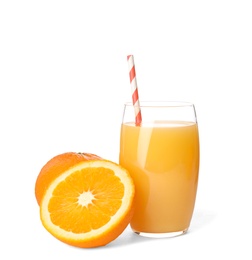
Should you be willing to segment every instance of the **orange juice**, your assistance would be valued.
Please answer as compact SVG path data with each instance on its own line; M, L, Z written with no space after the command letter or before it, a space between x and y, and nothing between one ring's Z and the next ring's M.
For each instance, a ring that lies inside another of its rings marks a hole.
M132 228L135 232L141 231L147 233L164 233L186 231L189 227L194 207L196 195L198 179L199 161L199 145L198 128L196 123L175 121L158 121L149 125L144 123L138 128L134 123L124 123L121 127L120 152L120 164L129 171L133 178L136 186L135 207L134 215L130 224Z

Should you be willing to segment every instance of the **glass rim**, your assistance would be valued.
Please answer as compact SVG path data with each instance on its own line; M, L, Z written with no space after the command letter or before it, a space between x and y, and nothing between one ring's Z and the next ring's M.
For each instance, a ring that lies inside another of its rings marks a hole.
M145 107L179 107L194 107L194 104L192 102L182 101L140 101L140 107L144 108ZM125 102L124 105L129 107L133 107L134 106L132 102Z

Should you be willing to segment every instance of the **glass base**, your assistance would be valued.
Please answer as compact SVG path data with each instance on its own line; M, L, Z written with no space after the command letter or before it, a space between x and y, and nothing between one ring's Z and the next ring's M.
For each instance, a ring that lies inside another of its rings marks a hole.
M185 230L173 232L159 233L153 233L141 232L133 230L134 233L140 236L152 238L170 238L182 235L186 233L188 229L185 229Z

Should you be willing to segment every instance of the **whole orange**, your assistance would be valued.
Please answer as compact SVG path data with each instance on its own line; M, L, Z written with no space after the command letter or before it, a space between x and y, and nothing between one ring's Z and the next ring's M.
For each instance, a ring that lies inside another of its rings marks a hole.
M57 155L48 161L42 168L36 180L35 189L35 196L38 203L40 205L42 197L52 181L56 179L61 173L67 170L75 165L80 162L92 160L103 159L95 154L87 153L66 152L61 154Z

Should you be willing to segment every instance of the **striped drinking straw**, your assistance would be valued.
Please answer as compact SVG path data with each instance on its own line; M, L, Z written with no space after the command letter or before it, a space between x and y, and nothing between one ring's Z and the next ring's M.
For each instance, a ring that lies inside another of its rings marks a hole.
M136 76L135 68L134 59L133 55L128 55L127 57L129 70L129 74L131 87L132 93L132 98L135 114L135 122L137 126L140 126L142 121L142 119L140 105L138 93L138 90Z

